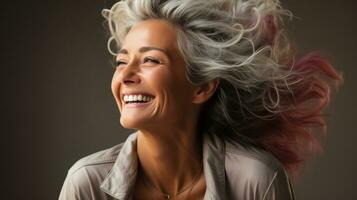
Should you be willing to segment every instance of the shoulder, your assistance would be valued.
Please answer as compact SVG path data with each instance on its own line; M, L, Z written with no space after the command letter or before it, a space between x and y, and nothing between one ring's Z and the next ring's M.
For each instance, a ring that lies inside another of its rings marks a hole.
M269 152L262 149L251 147L245 147L236 143L234 144L227 142L225 144L226 153L226 157L225 159L227 164L232 164L231 167L238 166L240 167L234 170L243 170L249 175L255 175L259 173L274 174L279 168L283 167L280 161L277 159Z
M226 147L225 166L228 186L228 190L232 191L232 198L245 199L285 199L289 200L294 199L292 190L288 176L281 162L270 153L262 149L254 148L253 147L249 148L244 147L238 144L226 143Z
M99 186L111 169L123 145L123 143L117 145L107 149L91 154L80 159L74 163L68 171L67 176L61 190L60 197L59 199L90 199L94 197L87 195L102 196L107 196L99 190Z
M75 162L69 170L68 173L70 175L74 174L80 170L84 168L96 168L100 169L102 165L112 164L114 163L123 145L123 143L119 144L107 149L99 151L100 152L93 153L82 158Z

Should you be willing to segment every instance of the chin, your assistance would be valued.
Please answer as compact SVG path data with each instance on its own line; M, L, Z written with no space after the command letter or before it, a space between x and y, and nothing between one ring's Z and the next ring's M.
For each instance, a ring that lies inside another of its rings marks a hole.
M138 129L143 126L144 120L134 119L128 118L130 119L123 117L121 117L120 120L121 125L125 128L128 129Z

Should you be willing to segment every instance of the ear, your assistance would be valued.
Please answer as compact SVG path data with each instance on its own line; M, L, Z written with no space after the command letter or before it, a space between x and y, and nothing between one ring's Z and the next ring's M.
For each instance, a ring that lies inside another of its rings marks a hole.
M205 102L213 95L217 88L219 84L219 79L214 79L198 87L194 94L193 101L191 101L195 104L201 104Z

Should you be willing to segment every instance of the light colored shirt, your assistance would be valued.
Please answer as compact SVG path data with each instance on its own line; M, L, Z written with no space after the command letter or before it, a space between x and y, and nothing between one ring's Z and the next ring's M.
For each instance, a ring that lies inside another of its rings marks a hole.
M218 138L217 136L204 134L202 145L204 174L206 183L206 191L204 196L204 200L295 200L295 195L288 176L282 164L270 153L261 149L253 148L247 149L238 144L234 145ZM132 190L136 179L138 163L138 157L136 149L138 132L134 132L127 138L125 142L108 149L87 156L77 161L69 170L58 200L128 200L132 199Z

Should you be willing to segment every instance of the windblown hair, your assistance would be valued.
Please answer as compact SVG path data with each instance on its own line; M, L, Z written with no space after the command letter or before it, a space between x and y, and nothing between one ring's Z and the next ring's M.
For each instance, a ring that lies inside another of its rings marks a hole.
M115 3L110 10L104 8L103 15L107 20L111 36L108 42L109 51L115 55L111 48L113 40L119 48L131 27L141 21L149 19L161 19L166 20L176 26L178 35L178 47L186 62L186 76L193 85L201 85L218 78L221 82L215 93L209 100L200 113L199 128L206 134L215 134L228 141L234 141L246 147L260 147L272 153L285 167L295 177L308 153L322 148L311 131L313 127L323 128L322 134L326 131L326 124L321 111L329 104L331 86L342 81L342 77L328 61L315 52L308 54L300 59L295 60L296 49L282 27L284 17L294 17L291 12L282 8L279 0L126 0Z

